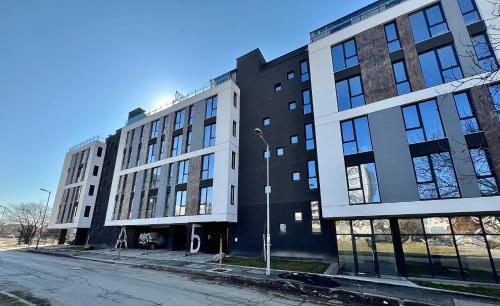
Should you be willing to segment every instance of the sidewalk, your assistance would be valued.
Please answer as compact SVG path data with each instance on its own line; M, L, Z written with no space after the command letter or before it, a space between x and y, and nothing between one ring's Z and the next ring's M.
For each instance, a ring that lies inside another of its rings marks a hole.
M75 248L58 246L41 248L39 253L117 264L123 264L140 268L153 269L186 274L194 278L203 278L218 281L270 289L301 295L314 296L326 302L343 301L363 305L467 305L471 306L488 305L500 305L500 300L496 299L420 287L403 279L390 279L347 276L331 276L285 271L273 270L271 277L265 276L265 269L230 265L220 265L209 262L213 255L201 254L185 256L185 252L158 250L152 251L133 249L122 250L119 259L118 251L107 249L86 251Z

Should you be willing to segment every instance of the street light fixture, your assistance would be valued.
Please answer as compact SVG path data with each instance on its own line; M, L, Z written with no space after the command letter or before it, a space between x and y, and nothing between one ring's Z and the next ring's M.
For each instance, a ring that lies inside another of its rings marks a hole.
M270 198L271 188L269 180L269 169L270 151L268 142L264 139L263 132L258 128L254 128L254 135L259 138L263 141L266 147L266 152L265 156L266 160L266 185L265 189L266 197L267 210L266 217L267 215L266 228L266 275L270 276L270 217Z
M47 190L43 188L40 188L40 190L48 193L48 196L44 213L42 218L42 222L40 228L39 235L37 240L36 247L35 249L38 250L39 242L41 238L43 227L45 220L48 206L51 194L51 191Z

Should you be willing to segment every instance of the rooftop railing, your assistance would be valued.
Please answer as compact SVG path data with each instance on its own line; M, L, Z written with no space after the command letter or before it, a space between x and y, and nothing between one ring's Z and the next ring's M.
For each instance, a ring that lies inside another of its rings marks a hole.
M94 141L99 141L104 142L104 139L98 136L94 136L81 142L76 145L73 146L69 148L68 152L76 150Z
M408 0L380 0L376 2L363 8L335 21L320 28L310 33L310 41L313 42L317 41L334 33L348 27L365 19L388 9L389 8Z

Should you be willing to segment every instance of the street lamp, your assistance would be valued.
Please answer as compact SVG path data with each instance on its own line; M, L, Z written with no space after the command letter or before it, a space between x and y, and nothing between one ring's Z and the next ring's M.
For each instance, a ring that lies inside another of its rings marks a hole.
M254 128L254 135L259 138L263 141L266 147L266 152L265 156L266 160L266 185L265 189L266 197L267 211L266 216L267 214L266 233L266 275L270 276L270 217L270 198L271 188L269 180L269 167L270 153L269 146L268 142L264 139L263 132L258 128Z
M40 227L39 236L37 240L36 247L35 249L38 250L39 243L42 233L43 227L45 220L46 215L49 202L51 194L51 191L47 190L43 188L40 188L40 190L48 193L48 196L44 213L42 218L42 222Z

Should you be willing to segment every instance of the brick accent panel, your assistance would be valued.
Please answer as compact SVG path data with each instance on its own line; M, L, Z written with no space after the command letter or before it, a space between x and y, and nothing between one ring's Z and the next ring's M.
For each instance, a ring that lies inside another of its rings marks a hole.
M478 86L480 87L475 87L470 90L472 102L476 111L480 127L483 131L488 144L489 155L498 181L500 182L500 122L492 115L494 110L493 104L487 86Z
M146 163L148 147L149 136L151 131L151 123L146 123L144 126L143 136L141 141L142 143L140 154L139 165L143 165ZM139 131L139 137L140 135L140 129Z
M202 161L202 156L197 156L189 159L189 174L187 188L186 211L186 215L197 215L199 210L200 185L200 177Z
M364 90L365 100L367 104L393 97L397 95L392 67L387 48L384 29L382 25L378 25L357 35L356 40Z
M121 212L120 215L120 219L127 219L129 213L128 208L130 200L132 189L133 173L131 173L127 175L127 179L124 192L124 198L122 204Z
M423 76L419 61L418 54L415 45L408 17L406 14L397 18L396 21L400 38L401 45L404 52L407 71L411 86L413 91L421 90L425 88L425 85Z
M147 200L149 192L148 185L149 187L149 181L150 183L152 169L148 169L148 170L144 178L144 179L146 183L146 188L144 191L144 195L145 196L141 196L140 200L142 204L140 208L139 214L139 218L145 218L146 214L147 206ZM142 186L139 187L142 189ZM142 191L141 194L142 195Z

